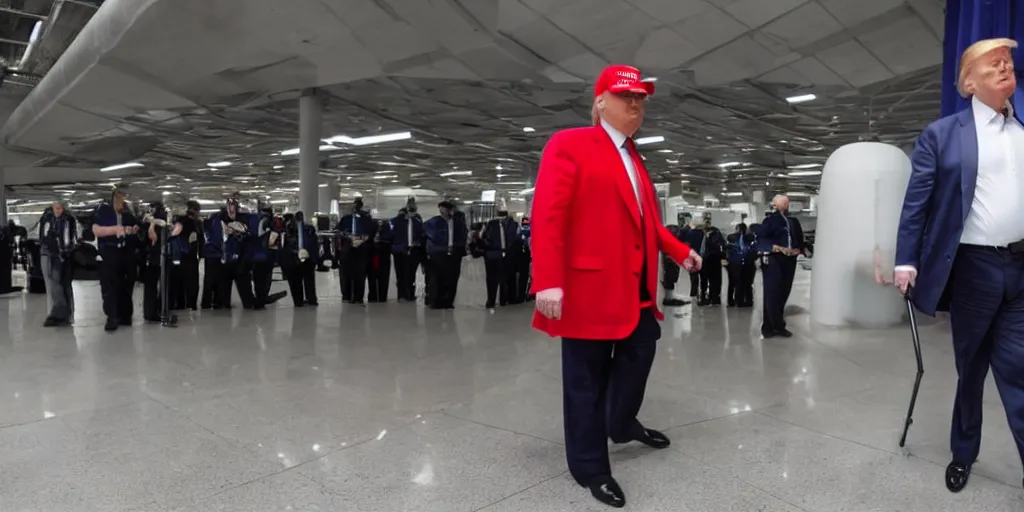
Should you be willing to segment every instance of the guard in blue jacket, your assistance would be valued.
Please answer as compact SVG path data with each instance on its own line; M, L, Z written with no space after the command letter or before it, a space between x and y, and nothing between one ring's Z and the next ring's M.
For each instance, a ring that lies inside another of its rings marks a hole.
M736 226L736 231L727 237L728 288L727 295L727 304L731 307L753 307L753 283L756 270L755 265L758 255L754 236L749 232L745 224L741 223Z
M249 268L243 256L243 250L249 236L248 215L239 211L237 199L230 197L220 212L214 214L210 220L210 230L207 234L206 257L219 259L217 280L215 292L217 297L215 309L231 307L232 285L237 288L243 307L250 309L254 307L255 299L253 295L252 282Z
M485 264L487 295L486 308L494 309L496 299L500 300L499 304L504 307L515 298L518 288L518 269L519 261L523 253L523 241L519 234L519 225L508 216L508 211L503 210L498 212L498 217L489 221L483 228L480 235L483 245Z
M315 274L318 263L319 243L313 226L304 222L303 212L298 212L294 215L288 214L284 216L284 231L281 235L280 246L280 259L282 271L288 282L294 305L299 308L306 305L317 306L318 302L315 281Z
M133 307L133 294L138 268L135 256L139 240L137 219L128 207L123 190L115 189L112 194L110 202L99 205L94 213L92 230L97 240L100 258L99 273L104 313L106 317L105 330L109 332L115 331L120 326L128 326L132 325Z
M778 336L791 337L792 333L786 329L784 310L790 294L795 274L798 256L803 250L803 232L798 220L788 215L789 200L785 195L775 196L773 203L776 212L763 220L757 236L758 251L762 254L763 300L763 319L761 329L762 335L766 338Z
M266 305L274 302L270 298L270 290L272 282L273 270L276 260L273 253L276 249L271 248L270 241L273 224L273 207L265 207L259 213L247 215L247 229L251 236L246 237L243 251L246 261L251 271L251 275L254 300L253 309L265 309Z
M468 230L464 218L455 214L454 204L445 199L438 204L439 214L426 222L424 227L427 239L428 270L430 274L428 280L428 300L431 309L453 309L461 270L461 262L466 253Z
M353 304L364 304L366 292L367 270L370 259L372 247L372 241L375 234L376 224L369 213L363 209L363 202L361 198L356 198L353 203L351 212L340 219L335 231L342 235L340 242L341 246L339 251L341 264L340 275L342 297L345 302Z
M394 264L396 280L396 287L399 301L416 301L415 290L416 274L419 267L425 263L425 242L426 238L423 219L416 211L415 201L410 201L407 207L400 210L398 215L390 220L389 227L392 234L392 243L391 248Z

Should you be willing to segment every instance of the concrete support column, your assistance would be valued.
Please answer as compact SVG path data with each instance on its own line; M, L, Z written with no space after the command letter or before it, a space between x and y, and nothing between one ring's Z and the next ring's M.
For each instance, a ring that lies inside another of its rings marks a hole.
M5 171L0 168L0 227L6 226L8 221L7 210L7 194L4 176Z
M322 137L322 103L315 89L306 89L300 98L299 141L300 156L299 169L299 209L308 217L318 209L319 167L319 149Z
M331 213L331 201L339 199L340 188L337 182L331 181L318 188L318 198L319 196L317 212Z

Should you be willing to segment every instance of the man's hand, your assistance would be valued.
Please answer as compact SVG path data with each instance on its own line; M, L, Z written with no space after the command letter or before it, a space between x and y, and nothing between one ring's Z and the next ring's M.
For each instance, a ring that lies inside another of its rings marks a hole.
M902 294L906 295L910 287L914 287L916 283L917 269L910 267L899 268L894 271L894 284L899 289Z
M688 272L696 272L701 270L702 265L703 261L700 255L695 251L691 250L690 254L688 256L682 263L682 267Z
M123 237L125 236L127 232L125 227L123 226L116 226L114 232L115 232L115 236L119 237Z
M553 288L541 291L536 294L535 306L536 310L549 319L561 319L564 291L560 288Z

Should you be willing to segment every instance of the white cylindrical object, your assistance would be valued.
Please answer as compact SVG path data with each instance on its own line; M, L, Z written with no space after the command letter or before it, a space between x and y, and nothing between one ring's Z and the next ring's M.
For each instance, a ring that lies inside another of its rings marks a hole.
M832 154L823 169L819 196L816 201L817 217L811 289L811 321L816 324L835 327L884 327L902 323L905 313L904 301L892 286L884 286L876 283L876 271L891 281L899 218L911 168L910 159L900 147L875 142L860 142L843 146Z

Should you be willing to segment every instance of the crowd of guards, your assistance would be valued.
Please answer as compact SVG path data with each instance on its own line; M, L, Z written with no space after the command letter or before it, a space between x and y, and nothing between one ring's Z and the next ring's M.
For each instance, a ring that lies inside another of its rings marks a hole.
M134 309L132 297L136 281L144 284L142 317L148 322L166 323L169 310L230 309L236 292L243 308L260 310L289 294L297 307L318 305L315 272L328 270L327 262L338 268L342 299L349 304L387 301L393 267L398 301L416 302L416 277L421 268L425 275L424 303L432 309L453 309L464 257L485 259L488 309L527 301L530 259L528 218L517 224L504 210L493 220L468 226L465 214L447 199L438 203L438 214L424 221L413 199L391 220L375 220L358 197L333 229L316 230L301 213L278 215L267 205L251 213L241 208L237 197L228 198L220 209L203 219L198 201L188 201L183 210L171 212L161 200L132 209L122 189L117 189L93 212L86 230L96 242L95 266L100 285L107 332L132 324ZM41 268L51 306L45 325L60 326L72 323L74 304L71 283L75 271L74 250L80 246L77 220L58 202L45 212L39 223ZM279 267L288 284L288 292L270 293L274 267Z

